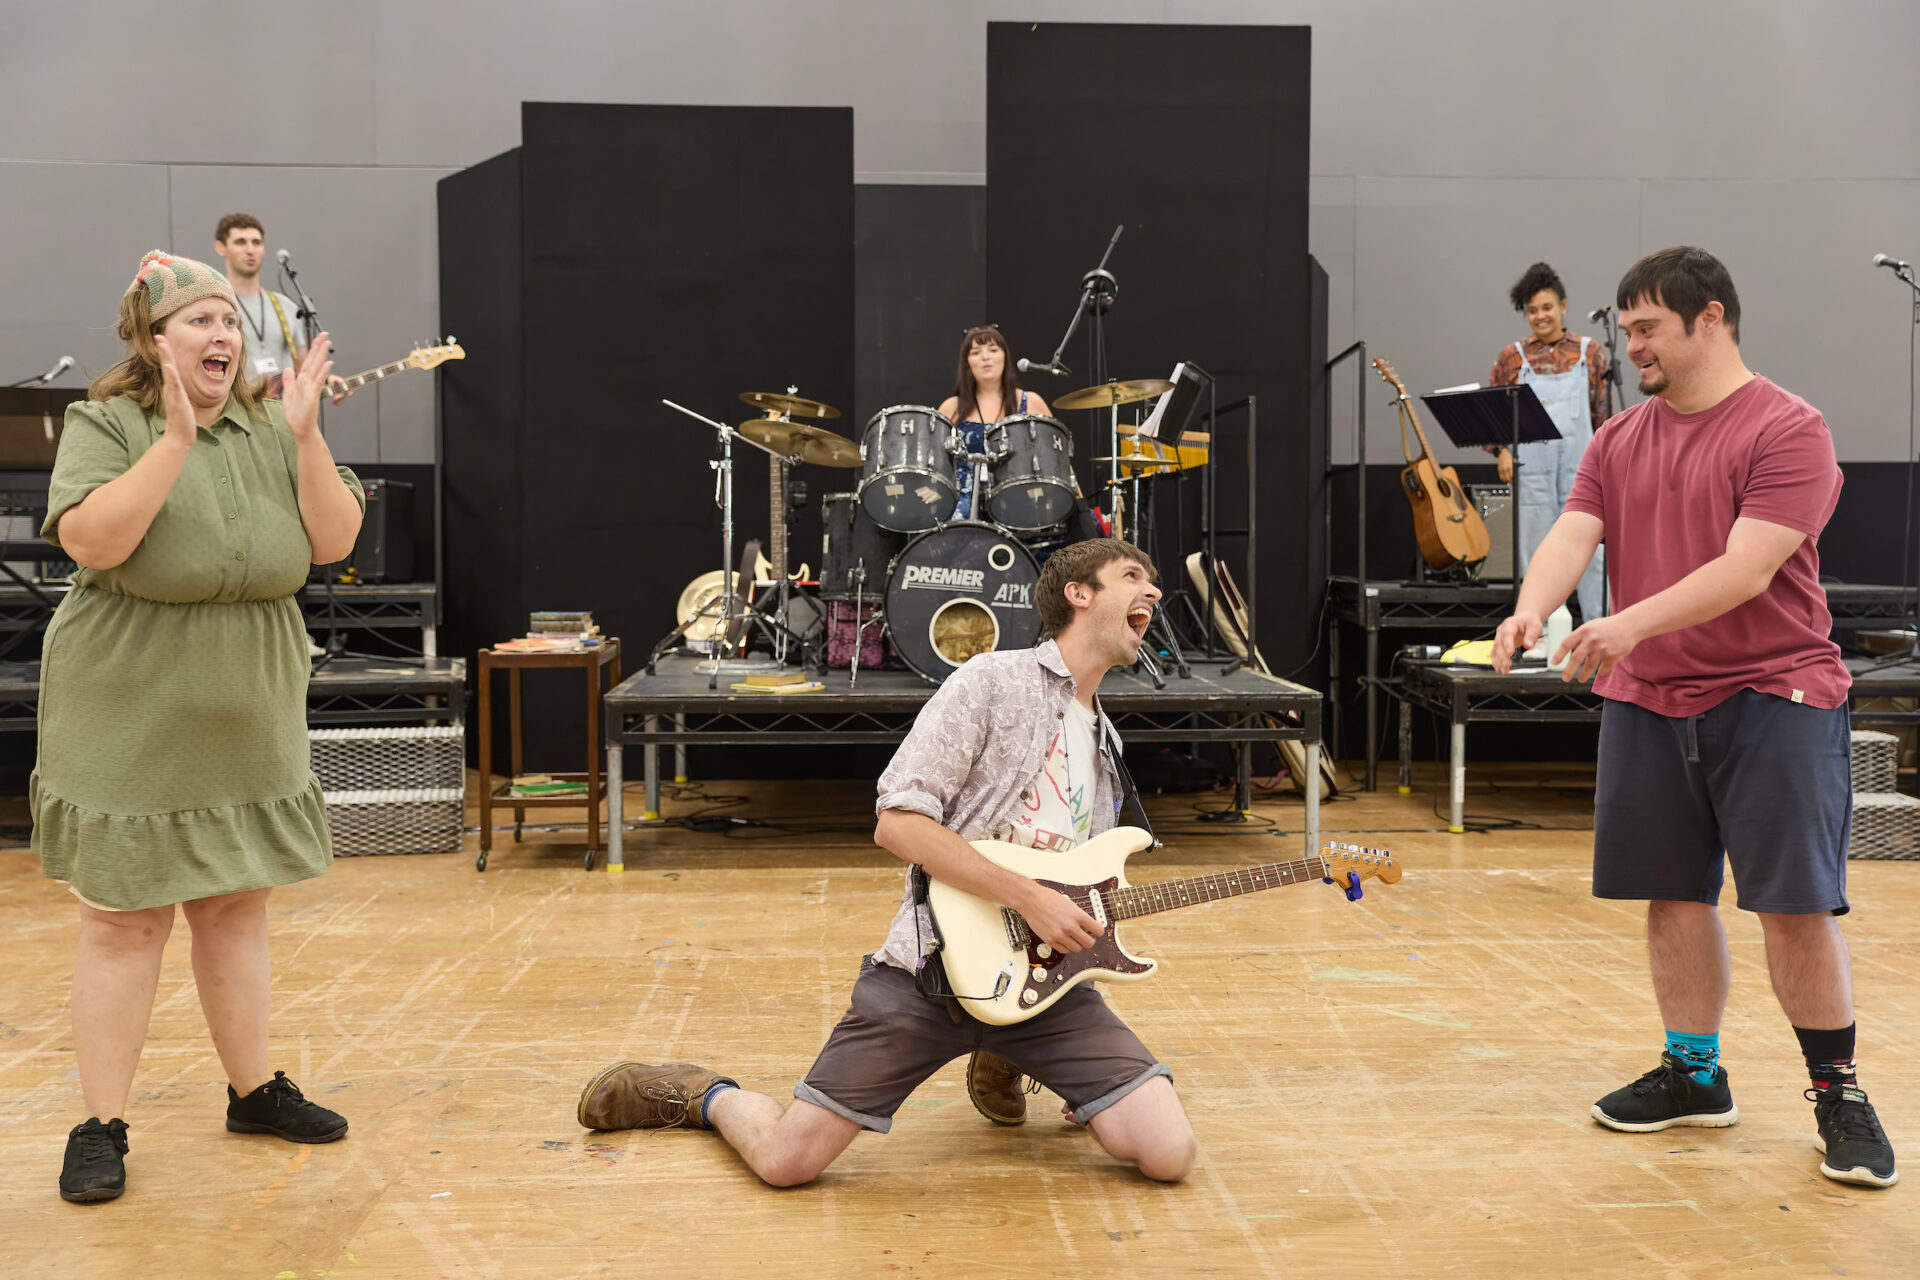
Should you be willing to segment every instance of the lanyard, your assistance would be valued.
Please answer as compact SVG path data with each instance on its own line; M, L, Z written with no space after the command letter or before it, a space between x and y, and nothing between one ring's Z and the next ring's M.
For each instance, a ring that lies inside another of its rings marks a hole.
M248 320L249 326L254 331L259 342L264 346L265 340L265 326L264 322L268 303L263 289L261 297L260 318L258 322L254 321L243 302L240 309L243 315ZM236 302L240 300L236 295Z

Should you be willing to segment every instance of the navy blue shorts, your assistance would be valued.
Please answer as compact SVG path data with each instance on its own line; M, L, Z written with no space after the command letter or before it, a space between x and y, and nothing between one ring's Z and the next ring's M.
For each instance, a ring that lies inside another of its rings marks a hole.
M1776 914L1846 913L1846 860L1852 819L1848 708L1822 709L1745 688L1698 717L1668 717L1627 702L1608 700L1603 708L1596 784L1593 894L1601 898L1717 903L1726 865L1731 864L1741 909Z

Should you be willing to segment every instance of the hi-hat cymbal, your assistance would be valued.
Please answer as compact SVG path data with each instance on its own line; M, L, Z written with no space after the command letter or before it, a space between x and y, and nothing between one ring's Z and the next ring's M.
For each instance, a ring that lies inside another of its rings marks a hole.
M798 455L803 462L830 467L853 468L861 465L859 448L852 440L821 427L773 418L762 418L740 423L738 429L742 435L785 456Z
M1054 408L1070 410L1101 408L1144 400L1172 390L1174 383L1163 379L1142 379L1106 383L1074 391L1061 396L1051 403Z
M786 415L812 418L833 419L841 416L840 411L823 403L787 394L748 392L739 394L740 401L777 415Z

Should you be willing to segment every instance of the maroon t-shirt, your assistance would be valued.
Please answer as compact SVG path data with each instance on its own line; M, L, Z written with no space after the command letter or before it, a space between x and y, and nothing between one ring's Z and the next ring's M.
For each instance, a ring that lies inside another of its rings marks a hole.
M1778 570L1765 592L1715 619L1642 641L1618 666L1595 681L1596 693L1670 716L1697 716L1745 687L1831 710L1846 704L1851 678L1830 635L1832 623L1819 577L1817 537L1835 509L1842 483L1829 429L1817 409L1757 375L1718 404L1698 413L1680 414L1653 398L1610 418L1587 449L1565 507L1603 520L1607 570L1616 612L1653 596L1724 553L1734 519L1743 516L1786 526L1809 535Z

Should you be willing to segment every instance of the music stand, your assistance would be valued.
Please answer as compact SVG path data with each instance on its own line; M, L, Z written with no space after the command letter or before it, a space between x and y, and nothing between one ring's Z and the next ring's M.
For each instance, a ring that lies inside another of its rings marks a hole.
M1448 438L1458 447L1486 446L1511 447L1514 471L1510 508L1513 553L1512 598L1516 611L1523 575L1521 569L1522 549L1519 518L1520 461L1519 444L1562 438L1531 385L1521 384L1432 393L1420 396Z

